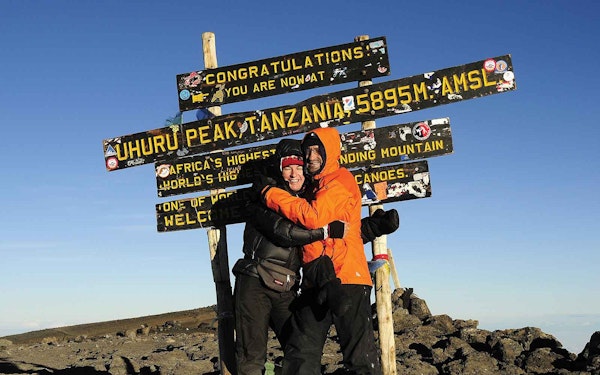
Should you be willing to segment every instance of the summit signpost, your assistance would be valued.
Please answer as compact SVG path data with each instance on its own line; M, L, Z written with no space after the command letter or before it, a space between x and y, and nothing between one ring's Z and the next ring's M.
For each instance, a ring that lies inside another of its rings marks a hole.
M358 37L355 42L219 68L217 68L213 33L203 33L205 69L177 75L177 91L180 111L212 107L215 117L102 140L106 171L111 171L154 163L158 196L165 197L210 189L210 195L167 201L156 205L157 231L164 232L207 227L213 274L216 286L219 323L219 344L221 372L227 374L234 369L231 290L226 245L226 225L242 222L244 207L250 196L250 189L222 190L250 183L275 148L274 144L241 148L237 146L297 135L319 127L333 127L363 122L362 131L340 132L342 151L340 163L350 169L361 192L363 205L368 205L371 211L383 203L431 197L429 167L426 158L453 153L449 118L422 121L376 128L373 120L456 102L516 90L516 83L510 54L394 80L373 84L369 79L390 75L387 42L385 38ZM292 105L221 115L219 105L336 84L360 80L360 87L312 97ZM382 336L391 330L391 308L386 311L390 292L379 280L390 276L380 270L376 271L377 301L383 374L395 374L395 351L392 337ZM373 247L374 259L385 255L385 239L377 238Z

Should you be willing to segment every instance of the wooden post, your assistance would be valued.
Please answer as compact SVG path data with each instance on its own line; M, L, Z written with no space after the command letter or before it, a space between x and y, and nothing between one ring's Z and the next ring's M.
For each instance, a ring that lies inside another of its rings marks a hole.
M390 267L392 278L394 282L395 289L393 290L401 288L400 282L398 276L396 268L391 249L388 248L387 251L388 254Z
M213 277L216 286L217 302L218 334L220 366L220 373L225 375L236 374L236 369L234 335L234 317L232 295L232 291L230 279L227 244L226 237L226 226L215 228L211 228L207 231ZM216 46L214 33L205 31L202 35L204 62L205 69L213 69L218 67L216 55ZM221 107L209 107L210 112L217 116L221 115ZM211 195L217 193L219 190L211 190Z
M375 291L378 322L379 341L381 352L381 362L383 375L396 375L396 361L395 344L392 315L391 294L389 279L389 267L379 267L375 274ZM387 250L387 236L383 235L375 239L372 244L373 254L373 258L387 259L388 255ZM362 123L362 130L372 129L376 127L375 121L366 121ZM359 87L363 87L368 90L367 86L372 84L371 80L359 81ZM368 208L371 215L379 208L383 208L383 205L373 205ZM368 40L369 35L362 35L355 38L355 41Z

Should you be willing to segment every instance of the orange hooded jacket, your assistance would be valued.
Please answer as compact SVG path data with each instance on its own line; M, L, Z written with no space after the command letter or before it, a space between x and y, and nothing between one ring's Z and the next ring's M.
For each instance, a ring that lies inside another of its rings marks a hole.
M303 263L307 263L324 253L332 258L336 274L343 284L373 285L369 271L361 237L361 194L353 175L346 168L340 167L338 160L341 154L341 145L338 131L333 128L319 128L307 134L313 133L317 135L325 150L324 165L320 173L314 176L316 183L314 197L312 201L290 195L287 191L277 188L268 189L264 196L266 205L275 211L280 213L292 221L311 229L322 227L337 219L350 224L343 239L334 239L330 238L305 245L303 249Z

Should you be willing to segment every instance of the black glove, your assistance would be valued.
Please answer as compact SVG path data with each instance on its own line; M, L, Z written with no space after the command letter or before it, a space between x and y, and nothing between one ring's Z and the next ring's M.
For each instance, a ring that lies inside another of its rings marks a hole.
M316 298L317 303L321 305L326 304L333 314L337 316L342 316L351 308L351 301L343 289L339 277L331 280L321 287Z
M372 241L376 238L384 234L389 234L395 231L399 226L399 219L398 212L394 209L386 211L378 209L371 216L363 218L361 221L361 235L364 243Z
M252 185L252 189L255 194L260 197L268 190L268 188L272 187L276 185L276 181L272 178L266 176L262 174L256 174Z
M343 238L345 234L346 228L346 223L341 221L334 221L325 226L325 238L323 239L330 238Z
M321 305L326 304L333 314L339 316L345 314L351 306L351 302L347 295L343 290L340 279L336 277L332 259L325 255L324 254L303 266L303 282L306 287L311 288L317 288L316 297L316 302Z
M308 289L313 288L321 288L330 281L336 278L335 270L331 258L326 255L323 255L303 265L303 287Z
M379 209L374 212L373 216L378 213L379 223L378 221L379 228L382 234L389 234L395 232L399 227L399 215L396 209L391 209L385 212L381 209Z

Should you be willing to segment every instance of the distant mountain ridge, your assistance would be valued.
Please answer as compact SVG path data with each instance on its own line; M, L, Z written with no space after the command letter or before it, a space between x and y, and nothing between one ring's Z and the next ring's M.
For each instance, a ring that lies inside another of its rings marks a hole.
M0 338L8 340L17 345L38 343L42 342L45 338L53 337L60 341L66 341L81 336L92 337L115 334L118 332L124 332L128 330L136 330L144 325L149 326L158 326L162 325L166 322L177 322L182 328L190 330L198 330L198 326L203 325L211 325L216 317L216 311L214 306L207 307L140 317L115 320L46 329L28 332L21 334L10 335Z

